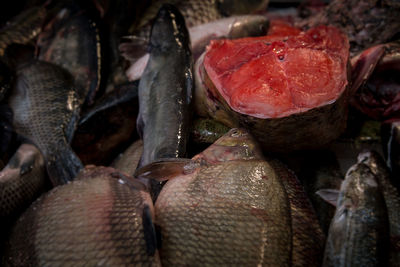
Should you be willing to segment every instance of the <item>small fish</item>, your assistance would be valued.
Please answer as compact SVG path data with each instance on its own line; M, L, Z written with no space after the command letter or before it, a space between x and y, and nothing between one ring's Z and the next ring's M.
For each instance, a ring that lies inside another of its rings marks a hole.
M0 172L0 214L1 222L13 220L34 201L40 194L44 192L46 183L46 173L43 156L35 146L31 144L23 143L18 149L5 167Z
M145 189L144 185L130 177L126 176L112 168L87 166L74 181L66 185L56 187L33 203L25 213L20 217L12 231L8 243L8 248L4 255L5 262L10 266L27 266L68 265L72 263L78 266L126 266L131 265L160 266L160 260L158 255L154 224L154 210L149 193Z
M139 165L143 166L160 158L184 157L186 153L186 147L189 133L193 84L193 62L190 49L190 41L188 32L186 28L184 19L178 10L174 6L165 4L160 10L152 28L150 42L150 58L139 84L139 112L137 123L139 134L143 140L143 154ZM160 183L156 182L149 191L155 199L161 187Z
M9 104L14 114L13 121L16 132L32 141L39 149L45 158L46 166L51 182L55 185L63 184L72 180L83 166L80 160L72 150L69 144L73 136L79 115L80 107L71 75L62 68L50 63L39 61L32 61L19 66L17 72L16 85L9 100Z
M161 159L137 170L136 175L143 178L169 179L156 201L156 225L159 226L162 240L161 259L163 265L168 266L201 264L199 265L254 266L317 266L322 257L323 234L309 202L296 177L281 163L275 160L265 161L259 146L251 135L245 129L232 129L201 153L190 159Z
M369 166L362 162L358 162L349 169L341 186L336 208L336 212L331 223L325 249L323 266L387 266L389 240L388 235L389 224L388 224L386 207L385 203L378 180L373 170Z
M93 103L95 95L99 88L101 76L101 50L99 30L95 21L82 9L76 6L71 5L60 10L53 20L47 24L39 37L38 44L39 52L38 59L56 64L66 69L73 75L79 99L82 105L85 101L89 105Z

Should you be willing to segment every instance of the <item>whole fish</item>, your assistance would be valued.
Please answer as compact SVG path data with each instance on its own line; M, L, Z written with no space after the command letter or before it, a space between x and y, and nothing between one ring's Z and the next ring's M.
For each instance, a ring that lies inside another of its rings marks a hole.
M162 243L161 250L161 261L164 266L207 265L234 266L302 266L306 265L317 266L322 257L323 235L309 202L294 175L283 164L276 161L266 161L257 143L244 129L232 129L208 148L190 160L181 159L161 160L138 169L136 175L149 178L168 179L155 204L156 216L156 224L160 229Z
M387 229L389 228L385 203L379 186L379 182L373 171L369 166L362 162L359 162L351 167L347 172L346 177L341 186L337 204L336 212L331 223L325 249L323 266L386 266L387 262L388 246L389 242Z
M389 223L390 237L390 243L391 245L389 262L391 266L400 266L400 197L398 189L393 185L392 180L393 179L383 160L378 153L374 152L365 152L360 154L357 161L363 163L369 166L370 170L373 172L377 179L383 195L386 204Z
M10 45L15 43L18 44L26 44L34 38L40 33L42 25L46 17L47 12L44 7L33 7L26 10L12 19L7 25L0 30L0 56L3 56L6 48Z
M189 132L189 120L191 116L191 106L193 86L193 63L190 48L190 41L183 17L174 6L165 4L160 10L152 28L150 42L150 58L139 84L139 112L137 123L139 133L143 140L143 154L140 163L141 167L159 158L184 157L186 153L186 148ZM156 187L151 189L151 195L155 198L161 188L160 183L152 184Z
M45 28L39 37L38 43L38 47L40 51L38 58L41 60L53 63L66 69L73 75L79 99L82 104L86 101L88 105L93 103L95 95L99 88L101 76L101 54L100 37L96 23L85 11L77 6L71 5L60 10L53 20L47 24Z
M154 226L152 222L154 215L154 210L149 193L145 191L143 185L111 168L90 166L80 173L75 181L66 185L57 187L37 200L18 220L10 236L8 249L4 255L5 263L12 266L29 266L34 265L41 266L68 265L72 263L78 266L126 266L130 265L161 266L157 250Z
M1 222L12 220L31 204L45 189L46 181L46 175L44 161L43 157L37 148L31 144L23 143L18 149L5 167L0 172L0 214Z
M244 15L242 16L234 16L213 21L188 28L191 41L191 47L193 56L195 61L204 51L209 42L214 39L227 38L232 39L236 38L265 35L269 25L269 21L265 16L257 15ZM126 73L130 81L140 79L149 57L148 53L137 59L137 47L131 42L120 44L120 50L122 54L126 59L131 61L132 64L126 72Z
M31 61L18 67L15 88L10 96L9 103L14 115L13 122L17 133L27 138L35 143L45 158L47 170L51 181L55 185L63 184L72 180L83 166L79 159L72 150L69 144L72 138L78 119L80 107L71 75L62 68L52 64L40 61Z

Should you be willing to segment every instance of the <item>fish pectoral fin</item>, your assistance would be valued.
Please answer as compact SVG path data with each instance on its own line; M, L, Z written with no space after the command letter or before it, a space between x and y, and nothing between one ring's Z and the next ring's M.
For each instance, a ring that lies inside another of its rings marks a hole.
M151 179L159 181L165 181L179 175L184 175L192 173L199 166L199 162L184 158L164 158L151 163L144 166L136 170L134 176L138 178L144 178Z
M321 189L317 191L316 190L316 194L322 198L323 200L336 207L337 205L337 200L339 196L339 190L335 189Z

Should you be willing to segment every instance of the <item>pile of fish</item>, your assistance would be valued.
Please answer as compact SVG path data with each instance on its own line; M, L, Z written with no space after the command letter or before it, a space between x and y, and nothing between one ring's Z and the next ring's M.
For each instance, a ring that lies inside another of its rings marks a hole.
M398 100L400 85L397 75L400 69L399 20L400 5L395 1L314 1L232 0L74 1L25 1L24 6L0 18L0 264L6 266L102 265L111 266L141 265L156 266L222 265L227 266L400 266L400 121Z

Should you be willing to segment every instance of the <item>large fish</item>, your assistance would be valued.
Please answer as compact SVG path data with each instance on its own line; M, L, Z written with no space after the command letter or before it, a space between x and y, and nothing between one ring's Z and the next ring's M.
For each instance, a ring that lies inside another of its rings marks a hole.
M139 114L136 125L143 140L144 147L140 165L143 166L159 158L184 157L186 153L186 147L189 131L190 107L192 99L193 83L192 71L193 65L190 48L190 41L184 19L178 10L173 6L166 4L160 9L152 29L150 41L150 58L139 84ZM155 198L161 188L158 184L151 192Z
M266 161L254 139L244 129L232 129L207 149L190 160L166 160L153 163L137 170L137 176L160 178L170 178L161 192L155 204L156 214L156 223L160 228L162 244L161 249L161 261L164 266L186 265L267 266L317 266L322 258L323 235L311 206L296 178L283 164L276 161Z
M46 177L44 161L43 157L37 148L30 144L22 144L5 167L0 173L0 216L2 224L6 221L16 219L19 214L25 209L45 190Z
M156 246L155 230L152 222L154 215L154 210L149 193L143 190L145 186L129 177L125 176L112 168L90 166L81 172L74 182L57 187L36 201L18 220L10 236L8 249L4 257L7 264L13 266L50 266L58 265L97 266L101 265L108 266L161 266Z
M63 69L53 64L39 61L32 61L18 66L16 84L15 88L10 97L9 102L14 114L14 126L17 133L29 139L36 144L44 156L49 177L54 185L63 184L72 180L83 166L79 159L72 150L69 144L72 138L79 115L80 106L71 75Z
M330 227L325 249L324 260L324 266L386 266L388 259L388 225L386 208L377 177L371 167L361 161L350 168L347 173L346 177L341 186L337 204L336 212L332 221Z

